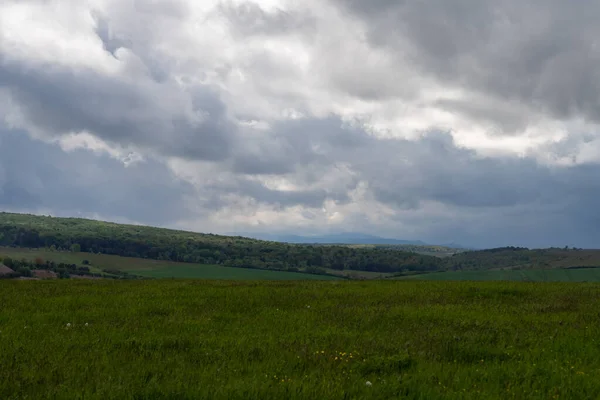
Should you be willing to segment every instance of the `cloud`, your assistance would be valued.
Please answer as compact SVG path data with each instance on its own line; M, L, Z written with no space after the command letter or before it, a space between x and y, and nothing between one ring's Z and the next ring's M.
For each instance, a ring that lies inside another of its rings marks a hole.
M118 160L105 153L95 153L91 150L79 149L65 152L59 145L33 140L21 132L0 130L0 206L3 210L50 213L54 215L100 217L132 222L165 225L184 218L190 214L183 199L195 192L189 183L179 180L165 165L152 161L144 161L127 166L122 160Z
M600 121L600 81L597 66L600 59L600 50L597 39L600 29L595 21L600 14L600 5L593 1L580 1L575 5L558 1L544 2L536 0L516 1L511 0L495 1L463 0L451 3L440 0L426 2L384 1L369 3L341 0L333 0L364 23L368 40L373 46L409 58L420 71L443 83L479 93L493 100L501 100L527 108L528 113L539 112L555 118L585 118L595 122ZM468 115L474 111L471 103L463 111Z
M599 50L597 46L599 6L589 0L571 4L535 0L395 2L339 0L295 2L284 0L229 1L225 2L88 0L59 2L11 1L0 3L0 205L8 209L86 215L204 231L260 230L305 232L356 231L439 242L460 242L479 246L514 245L566 245L595 246L599 237L593 215L600 188L595 182L600 158Z
M14 103L15 113L20 117L14 122L18 127L27 128L54 137L73 132L92 132L99 138L108 142L128 146L135 145L151 151L159 149L162 153L186 158L216 160L226 157L234 124L228 120L223 106L215 93L208 87L201 85L188 88L184 91L178 90L174 84L157 83L144 74L143 68L137 69L143 76L134 80L124 74L120 76L108 76L87 68L81 68L75 71L65 68L44 68L35 65L25 69L21 63L6 62L0 72L0 83L9 93ZM117 49L117 56L123 56L125 66L136 63L135 56Z
M266 10L258 4L248 1L237 3L230 1L217 4L217 9L226 19L229 23L232 31L240 36L255 35L259 35L269 37L283 35L293 35L303 31L312 31L314 27L315 21L314 17L308 12L289 11L279 8L275 8L271 10Z

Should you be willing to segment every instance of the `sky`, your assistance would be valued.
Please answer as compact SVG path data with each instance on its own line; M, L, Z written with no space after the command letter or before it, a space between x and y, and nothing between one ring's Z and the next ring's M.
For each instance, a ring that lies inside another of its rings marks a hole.
M516 246L539 247L555 246L600 247L600 2L544 0L256 0L252 1L168 0L0 0L0 210L81 217L207 232L270 232L304 234L361 232L396 238L482 247Z

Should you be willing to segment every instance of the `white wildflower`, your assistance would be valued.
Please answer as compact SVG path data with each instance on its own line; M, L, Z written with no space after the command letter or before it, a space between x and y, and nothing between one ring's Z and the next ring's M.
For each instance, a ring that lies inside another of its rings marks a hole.
M71 326L71 323L67 323L66 326L68 328L72 327Z
M371 387L372 385L373 384L369 381L366 381L366 386Z

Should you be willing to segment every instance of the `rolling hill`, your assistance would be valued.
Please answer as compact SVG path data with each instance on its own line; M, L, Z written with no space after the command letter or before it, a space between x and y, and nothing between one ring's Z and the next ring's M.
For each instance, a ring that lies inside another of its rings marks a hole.
M143 226L121 224L76 218L61 218L23 214L0 213L0 246L8 246L78 251L168 261L247 268L281 270L293 272L323 273L327 270L351 270L387 273L405 271L437 271L444 268L444 262L439 258L391 248L357 248L345 246L311 246L282 243L247 238L198 233Z
M119 256L142 260L155 260L167 265L178 263L209 266L281 271L322 275L329 274L347 277L374 278L442 272L519 270L537 270L600 267L600 250L564 248L534 249L510 247L473 251L450 249L439 246L397 244L295 244L261 240L238 236L215 235L144 226L129 225L75 218L59 218L24 214L0 213L0 246L6 247L43 249L51 252L57 250ZM182 271L200 273L186 266L178 267ZM157 273L161 276L172 276L170 271ZM224 271L220 269L215 272L218 276Z

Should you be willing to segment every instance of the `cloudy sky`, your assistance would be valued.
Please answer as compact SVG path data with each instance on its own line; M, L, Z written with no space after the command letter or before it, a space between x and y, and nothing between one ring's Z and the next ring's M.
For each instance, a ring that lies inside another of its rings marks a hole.
M518 0L266 0L244 1L181 0L0 0L0 208L4 210L85 217L211 232L288 232L301 234L352 231L439 243L452 242L481 247L510 245L599 247L600 238L600 6L598 1Z

